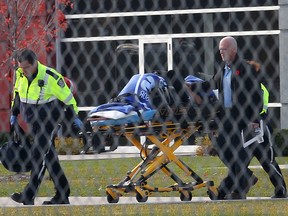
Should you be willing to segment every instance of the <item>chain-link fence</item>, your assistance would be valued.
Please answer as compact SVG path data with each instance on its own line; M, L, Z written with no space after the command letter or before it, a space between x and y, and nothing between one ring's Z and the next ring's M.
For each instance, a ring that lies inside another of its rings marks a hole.
M280 128L280 104L282 92L280 86L280 49L279 10L278 1L191 1L187 0L169 1L142 1L108 0L88 1L80 0L74 2L73 8L66 9L65 13L68 23L68 29L57 38L56 51L57 70L74 82L77 89L76 98L80 111L79 115L85 124L85 129L80 134L83 150L82 160L90 156L98 159L102 157L126 157L125 153L136 150L141 162L134 167L126 167L130 170L124 178L112 176L112 173L122 172L122 163L108 167L96 167L98 176L104 173L112 179L103 178L100 183L96 183L100 192L96 195L107 198L108 203L116 203L124 196L136 195L137 202L147 202L149 195L165 192L179 192L181 201L191 201L192 191L204 187L208 187L208 196L206 192L195 195L212 199L244 199L248 196L258 197L266 197L274 194L278 198L286 197L285 168L282 175L271 147L275 135L270 128ZM209 179L218 175L215 186L196 174L203 167L191 165L191 155L214 155L205 162L198 158L200 164L204 165L208 160L228 169L228 174L223 169L219 171L214 165L199 172ZM64 122L62 128L66 136L78 136L78 130L70 132L71 122ZM96 197L94 192L84 193L78 187L72 195L77 203L75 196ZM266 173L259 172L258 166L251 170L247 168L253 157L259 160L251 164L262 165ZM85 185L88 177L95 178L87 173L81 178L81 184ZM165 178L172 179L174 186L164 186ZM63 140L59 137L55 140L58 151ZM183 180L173 170L174 168L186 175ZM166 175L159 181L156 176L161 170ZM237 53L239 60L233 56L233 48L238 48ZM219 43L225 36L230 36L225 43ZM186 183L187 176L197 183ZM181 154L188 154L189 158L179 159ZM261 178L266 178L265 183L256 184ZM78 144L78 140L70 140L71 145ZM264 125L259 124L261 118L265 118ZM158 182L158 187L150 186L152 178L152 184ZM260 193L267 187L272 190ZM74 184L76 180L72 178L71 189ZM225 100L230 91L230 100ZM255 192L252 186L257 187L259 191ZM283 153L284 146L277 153ZM231 69L233 75L227 75ZM189 166L196 168L196 173ZM249 146L243 149L243 144ZM187 146L188 152L183 152ZM235 47L233 37L237 43ZM258 124L248 125L252 122ZM260 84L264 85L268 92Z
M255 60L261 64L261 74L269 89L273 88L270 97L270 102L279 102L279 58L278 17L277 2L273 1L262 3L255 1L250 3L236 2L218 3L207 1L199 3L192 3L188 1L170 2L139 2L112 1L94 4L86 2L80 2L74 6L67 17L69 21L69 27L61 43L61 70L70 77L77 82L78 89L81 94L79 106L93 106L106 102L120 91L133 74L137 74L143 66L146 73L155 70L168 70L168 59L165 39L172 38L172 68L180 72L184 78L188 75L203 75L207 78L215 73L221 60L218 49L218 43L222 36L230 34L237 36L237 40L241 54L246 60ZM116 49L123 44L131 44L139 48L139 42L142 38L146 40L144 44L144 65L139 65L139 52L127 49ZM279 126L279 110L272 109L274 125ZM148 41L157 36L165 37L162 43L153 44ZM92 82L87 85L87 77Z

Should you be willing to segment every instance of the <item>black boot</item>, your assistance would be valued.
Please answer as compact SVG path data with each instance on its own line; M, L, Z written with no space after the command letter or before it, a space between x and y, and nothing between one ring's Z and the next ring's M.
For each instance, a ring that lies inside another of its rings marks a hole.
M15 202L22 203L25 205L34 205L34 199L33 199L26 197L21 193L14 193L11 195L11 199L15 201Z
M70 204L69 199L68 197L63 198L62 196L62 198L58 196L54 196L50 201L45 201L44 200L43 205L49 205L64 204Z
M287 198L287 189L285 187L281 187L279 188L275 188L275 195L274 195L271 197L272 199Z

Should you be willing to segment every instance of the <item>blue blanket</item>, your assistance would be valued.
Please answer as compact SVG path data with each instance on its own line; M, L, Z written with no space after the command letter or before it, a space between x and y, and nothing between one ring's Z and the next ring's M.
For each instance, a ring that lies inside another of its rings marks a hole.
M137 113L133 113L132 115L128 115L122 118L116 119L111 119L95 120L90 122L91 126L112 126L128 124L139 124L144 122L142 121L149 121L153 120L154 116L155 116L156 110L151 110L147 111L144 111L140 113L140 115Z
M144 121L148 121L152 120L156 112L153 108L150 101L149 94L153 89L158 88L167 88L168 86L165 80L161 77L154 73L147 73L143 74L137 74L132 77L116 98L113 99L112 102L98 106L89 112L88 117L102 117L96 113L102 114L106 111L117 111L123 113L123 117L117 119L113 118L109 119L109 116L105 116L106 120L96 120L91 122L91 126L99 125L97 126L110 125L118 125L132 123L140 123ZM109 112L105 113L109 115Z

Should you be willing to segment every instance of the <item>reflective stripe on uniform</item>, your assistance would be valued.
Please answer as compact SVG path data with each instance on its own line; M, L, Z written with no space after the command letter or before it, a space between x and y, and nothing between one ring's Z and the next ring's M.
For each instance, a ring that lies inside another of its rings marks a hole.
M45 90L46 89L42 87L40 91L39 96L38 102L40 105L40 101L44 101ZM44 82L44 86L46 86L48 81L49 76L48 73L45 73Z
M71 92L68 97L63 101L65 104L67 103L73 98L73 94Z
M47 100L41 99L43 100L36 100L25 98L21 98L20 96L20 101L24 103L33 104L43 104L48 103L56 99L56 97L52 96L54 97L51 97Z

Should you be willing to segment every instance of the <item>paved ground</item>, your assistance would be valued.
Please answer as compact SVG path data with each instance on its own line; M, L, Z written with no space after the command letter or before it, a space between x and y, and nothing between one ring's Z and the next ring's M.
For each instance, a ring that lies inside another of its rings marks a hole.
M70 197L70 205L74 205L75 206L79 205L83 206L96 205L110 205L112 204L108 203L106 197ZM179 197L149 197L146 203L183 203L180 199ZM23 207L23 205L15 202L9 198L4 197L0 197L0 206L3 207ZM139 204L136 199L135 197L121 197L119 200L118 204ZM210 201L212 202L209 197L193 197L191 202L205 202ZM35 206L42 206L42 202L51 199L48 197L37 197L35 201ZM256 199L270 199L270 197L248 197L247 199L249 200Z
M107 152L106 152L99 154L94 154L74 155L61 155L59 156L60 160L84 160L99 159L118 158L122 158L139 157L140 152L136 147L132 146L119 146L115 151L111 152L108 151L109 148L106 147ZM195 154L197 146L190 146L186 145L186 146L183 145L176 149L175 154L178 155L188 155L195 156Z
M107 152L99 154L73 155L66 155L68 156L61 155L59 156L60 160L92 160L112 158L120 158L135 157L139 157L139 150L133 146L131 147L120 146L115 151L111 152ZM106 197L70 197L70 205L108 205ZM181 202L179 197L149 197L146 203L181 203ZM175 152L176 155L188 155L195 156L195 151L197 146L180 146ZM9 197L0 197L0 207L18 207L23 205L15 202ZM137 202L135 197L120 197L118 204L125 204L129 203L132 204ZM37 197L35 201L35 206L42 205L43 200L49 200L51 197ZM192 202L196 202L211 201L208 197L193 197ZM270 199L270 197L249 197L246 199ZM281 169L287 169L288 165L281 165ZM260 168L260 166L253 166L253 168Z

